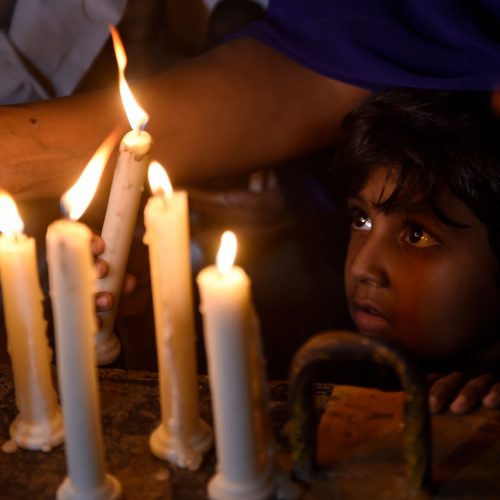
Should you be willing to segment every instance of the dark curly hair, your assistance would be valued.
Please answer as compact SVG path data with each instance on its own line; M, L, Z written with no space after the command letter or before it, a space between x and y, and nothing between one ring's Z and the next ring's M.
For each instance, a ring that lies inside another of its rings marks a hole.
M490 245L500 261L500 120L491 110L491 94L484 92L451 92L413 89L396 89L372 96L358 108L347 116L343 123L340 140L334 158L332 177L332 189L343 198L356 194L363 187L375 167L384 166L389 167L389 175L396 174L396 187L389 197L378 205L379 209L387 212L405 207L416 199L428 201L438 217L448 224L457 225L448 214L442 213L436 201L440 192L446 188L466 205L487 228Z

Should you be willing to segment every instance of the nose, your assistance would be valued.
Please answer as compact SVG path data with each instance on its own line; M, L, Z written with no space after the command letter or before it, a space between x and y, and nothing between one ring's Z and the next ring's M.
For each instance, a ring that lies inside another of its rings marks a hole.
M367 234L351 240L349 244L346 262L347 266L346 271L356 283L368 285L376 287L387 287L390 282L388 270L388 266L390 257L388 250L380 239L372 231Z

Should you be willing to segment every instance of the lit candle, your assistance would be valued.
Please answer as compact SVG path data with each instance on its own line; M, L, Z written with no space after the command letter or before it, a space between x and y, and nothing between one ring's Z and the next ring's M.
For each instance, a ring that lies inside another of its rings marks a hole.
M51 223L47 232L47 257L49 268L49 282L55 329L58 377L66 434L66 443L65 447L68 475L58 490L58 498L73 500L99 500L121 498L121 486L113 476L105 473L105 463L99 407L95 345L96 322L94 300L96 275L93 266L93 258L91 250L91 231L83 224L76 222L85 210L94 193L113 142L108 138L89 163L75 185L61 197L61 206L68 218Z
M183 191L173 191L166 172L160 164L152 162L148 171L149 181L153 194L148 201L144 213L146 231L144 242L148 245L154 309L162 420L160 424L150 437L150 448L155 455L181 467L196 470L201 463L204 453L213 445L212 431L199 415L195 343L195 333L191 276L187 193Z
M117 31L111 30L119 71L119 86L122 99L132 130L123 137L116 165L101 235L105 243L105 250L101 257L108 263L109 269L106 277L98 281L97 288L99 292L111 292L115 298L111 310L99 312L103 324L97 334L96 342L97 360L99 364L107 364L115 360L120 351L120 343L113 331L122 285L135 226L149 159L149 153L152 143L151 136L143 130L148 120L148 116L136 102L124 77L127 58Z
M64 435L61 415L52 381L50 365L51 355L46 335L46 324L43 313L43 296L39 283L36 256L35 240L23 234L23 224L13 200L7 193L0 193L0 230L3 234L0 238L0 272L7 337L8 350L11 358L17 407L19 412L10 427L10 434L15 443L22 448L47 451L63 441Z
M263 383L263 361L260 345L258 322L252 304L249 278L241 268L233 265L236 252L236 238L232 232L225 232L222 238L222 243L217 258L217 266L211 266L202 270L197 279L200 290L205 342L214 417L217 457L217 473L209 483L208 490L210 498L219 499L235 498L244 499L264 499L272 496L276 488L273 478L272 440L270 434L266 393Z

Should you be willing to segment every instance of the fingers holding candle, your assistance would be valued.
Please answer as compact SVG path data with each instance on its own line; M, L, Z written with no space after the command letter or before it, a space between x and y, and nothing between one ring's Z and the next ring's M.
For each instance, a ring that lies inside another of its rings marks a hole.
M92 248L92 252L95 257L97 257L103 253L105 249L105 245L104 241L99 235L94 233L92 236L92 240L91 242Z
M105 311L110 310L113 306L115 302L114 298L112 293L108 292L97 292L96 295L96 307L97 311ZM137 286L137 279L134 274L127 273L124 278L122 288L121 294L124 296L129 296L136 290ZM95 264L105 264L104 260L99 262ZM100 321L98 325L101 325Z
M109 270L109 266L106 260L98 258L105 252L105 242L98 234L92 234L92 250L95 260L94 266L99 279L104 278L107 276ZM137 279L134 274L127 273L124 278L121 293L124 295L129 295L134 291L137 285Z
M107 275L109 270L109 266L106 260L100 259L99 256L103 254L105 250L105 242L98 234L92 234L92 252L94 256L94 267L98 279L104 279ZM114 306L115 302L113 293L106 291L101 291L96 294L96 312L108 311ZM123 280L121 292L122 296L129 296L134 292L137 286L137 279L134 274L126 273ZM97 320L100 329L102 325L102 320L98 315Z

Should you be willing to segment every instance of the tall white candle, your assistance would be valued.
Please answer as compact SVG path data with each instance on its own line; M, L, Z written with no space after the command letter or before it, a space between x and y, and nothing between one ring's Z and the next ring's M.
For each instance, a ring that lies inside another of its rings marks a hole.
M182 467L196 470L201 463L204 454L211 446L213 441L211 428L200 418L198 400L193 300L189 244L189 226L187 193L183 191L173 191L165 171L157 162L152 162L149 168L150 183L153 194L148 201L144 214L146 230L144 241L149 247L149 255L155 322L159 377L161 410L162 414L161 423L150 437L150 448L156 456Z
M115 360L120 351L120 343L117 337L113 332L122 285L127 263L148 164L151 144L151 137L146 131L138 132L132 131L125 135L120 145L120 153L117 161L111 190L101 235L105 243L105 249L101 258L107 262L109 268L107 276L97 281L97 292L111 292L115 298L111 310L98 312L102 320L102 325L97 334L96 342L97 360L99 364L108 364Z
M208 490L211 499L268 499L275 491L271 453L271 443L267 440L268 432L260 427L268 420L264 413L262 379L261 372L262 356L259 352L260 363L257 362L257 352L260 348L258 324L252 305L249 279L243 269L232 265L236 251L236 239L232 233L226 232L218 255L218 265L203 269L197 279L200 290L205 340L214 417L217 457L217 473L209 483Z
M7 347L11 358L17 407L19 412L10 427L10 435L17 445L27 449L48 451L63 441L64 435L61 414L53 384L50 367L51 355L46 334L46 323L43 313L43 296L39 283L36 255L35 240L23 234L23 224L18 214L14 201L5 193L0 193L0 230L4 233L0 238L0 275L2 286L2 294L7 335Z
M116 30L112 29L112 35L119 68L120 92L132 130L124 136L120 145L120 151L115 170L101 235L105 243L105 250L101 258L108 263L109 269L106 277L98 281L97 288L99 292L111 292L115 298L111 310L99 312L103 324L97 334L96 342L97 360L99 364L107 364L115 360L120 351L120 342L113 332L120 295L138 212L149 160L149 153L152 143L151 135L142 130L148 120L148 116L135 101L123 74L127 63L126 55Z
M95 346L96 323L94 301L96 275L93 266L93 258L91 250L91 232L86 226L71 219L78 219L93 195L105 160L101 157L102 167L99 162L91 161L74 187L63 196L61 203L68 215L68 219L58 220L50 225L47 232L47 256L49 268L49 282L55 329L58 378L66 432L66 444L65 448L68 471L68 476L58 490L57 498L72 500L107 500L121 497L121 484L112 476L105 473L105 463L99 408Z

